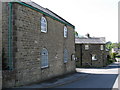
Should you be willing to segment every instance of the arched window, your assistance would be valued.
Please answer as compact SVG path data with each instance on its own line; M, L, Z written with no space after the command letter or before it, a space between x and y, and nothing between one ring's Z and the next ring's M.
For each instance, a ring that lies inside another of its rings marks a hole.
M64 26L64 37L67 38L67 33L68 31L66 26Z
M41 68L43 68L48 67L48 52L46 48L43 48L41 52Z
M46 34L47 30L47 21L45 17L42 17L41 20L41 32L45 32Z
M64 63L67 63L68 61L68 53L67 49L64 49Z

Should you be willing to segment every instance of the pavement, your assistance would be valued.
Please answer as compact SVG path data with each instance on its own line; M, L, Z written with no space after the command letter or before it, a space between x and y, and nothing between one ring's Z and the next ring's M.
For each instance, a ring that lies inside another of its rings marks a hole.
M29 85L29 86L15 87L18 88L53 88L62 86L68 84L78 81L81 79L85 78L89 75L91 74L90 72L89 74L88 70L89 71L91 72L91 70L92 70L92 74L95 72L95 73L100 70L100 71L103 75L103 70L102 71L99 67L99 69L95 68L92 69L92 68L80 68L78 69L77 67L76 71L78 72L72 74L66 75L65 75L62 77L55 78L41 83L37 84ZM103 69L105 70L106 70L110 67L108 66ZM87 69L87 73L85 73L85 69L86 71ZM113 66L114 68L114 64L112 64Z
M120 90L120 57L118 60L118 65L119 63L118 67L119 65L118 72L118 76L113 86L113 88L117 88ZM113 90L114 90L115 89L113 89Z
M16 88L53 88L67 84L71 83L86 77L88 74L87 74L76 72L76 73L68 75L66 75L61 78L56 78L49 81L44 82L39 84L36 84L28 86L18 87Z
M120 89L119 85L118 85L120 81L119 82L120 78L120 76L119 74L113 86L113 89L114 90L114 88L119 88Z
M120 90L119 85L120 87L119 79L120 75L119 71L120 67L120 63L116 62L106 67L100 68L77 68L76 70L79 72L90 74L88 76L84 78L73 83L70 83L62 86L56 87L59 88L78 88L82 90L83 89L91 89L95 90L93 89L98 90L96 89L105 90L118 90L119 87L119 90Z

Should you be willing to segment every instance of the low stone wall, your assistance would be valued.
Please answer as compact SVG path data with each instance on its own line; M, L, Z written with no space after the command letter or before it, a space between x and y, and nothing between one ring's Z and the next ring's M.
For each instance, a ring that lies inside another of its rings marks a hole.
M15 71L3 70L2 73L3 75L2 80L2 84L3 84L2 88L8 88L16 86L15 85L15 81L16 75L15 77L16 72Z

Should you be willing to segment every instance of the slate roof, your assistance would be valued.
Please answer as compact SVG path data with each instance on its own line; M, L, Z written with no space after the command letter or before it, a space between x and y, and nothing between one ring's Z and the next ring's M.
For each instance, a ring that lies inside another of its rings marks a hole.
M94 38L96 37L92 37L90 38L76 38L75 41L76 44L105 44L106 42L104 37Z
M75 26L70 23L55 13L50 10L46 8L44 8L41 6L32 1L28 2L24 2L21 0L17 0L20 2L21 2L25 3L29 5L42 11L50 15L51 16L52 16L63 22L68 24L75 28Z

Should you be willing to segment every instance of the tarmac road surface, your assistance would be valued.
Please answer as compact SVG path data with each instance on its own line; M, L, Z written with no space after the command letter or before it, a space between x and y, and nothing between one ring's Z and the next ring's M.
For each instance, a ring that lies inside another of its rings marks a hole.
M120 74L119 76L120 72L120 62L116 62L112 64L107 67L103 68L77 68L77 71L80 72L88 74L87 77L81 79L75 82L60 86L56 87L59 88L107 88L111 89L114 88L118 88L119 85L120 87L120 81L119 83L120 78L119 80Z

